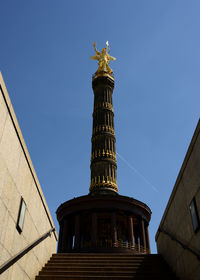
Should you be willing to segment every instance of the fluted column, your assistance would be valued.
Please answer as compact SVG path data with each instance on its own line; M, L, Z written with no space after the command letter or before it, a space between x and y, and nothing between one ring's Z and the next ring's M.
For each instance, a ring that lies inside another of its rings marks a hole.
M94 100L93 123L92 143L91 166L91 175L90 192L92 193L107 192L111 191L117 193L118 191L116 173L117 165L116 161L115 144L114 117L112 101L112 95L114 87L114 78L108 74L103 73L100 75L95 75L93 78L92 83L94 94Z

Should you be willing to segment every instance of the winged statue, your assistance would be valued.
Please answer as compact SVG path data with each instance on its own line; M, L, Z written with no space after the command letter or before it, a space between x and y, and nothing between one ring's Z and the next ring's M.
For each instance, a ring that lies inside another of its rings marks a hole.
M111 56L109 53L110 50L108 40L106 43L106 48L102 48L102 50L103 51L99 52L96 47L96 42L93 43L94 49L96 53L96 55L92 56L91 59L96 60L98 60L98 66L99 66L96 72L97 73L102 72L106 72L110 74L114 73L113 72L111 68L109 66L109 61L112 60L112 61L116 60L116 58Z

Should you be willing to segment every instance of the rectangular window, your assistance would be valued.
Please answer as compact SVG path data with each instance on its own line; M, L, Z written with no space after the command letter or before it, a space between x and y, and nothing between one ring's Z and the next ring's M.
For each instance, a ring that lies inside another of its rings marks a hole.
M200 222L198 213L196 203L195 197L194 197L190 204L190 211L192 219L193 228L195 233L200 229Z
M19 233L21 233L23 229L25 214L26 210L26 206L25 202L21 196L20 208L19 209L17 224L16 227Z

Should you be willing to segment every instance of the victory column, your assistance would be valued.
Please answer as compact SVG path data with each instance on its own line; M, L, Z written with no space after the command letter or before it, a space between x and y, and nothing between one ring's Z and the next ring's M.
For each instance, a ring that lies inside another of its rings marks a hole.
M108 63L116 59L109 54L109 45L106 41L106 46L100 53L96 47L96 43L93 44L96 54L90 58L98 61L98 68L92 79L92 86L94 94L93 127L92 135L91 170L91 181L88 195L75 198L65 202L58 207L56 214L60 226L59 237L58 252L66 253L67 252L124 252L135 254L150 254L150 248L148 227L151 216L151 211L147 205L142 202L132 198L124 196L118 194L117 177L117 167L115 145L114 116L113 109L112 97L114 86L114 81L113 72Z

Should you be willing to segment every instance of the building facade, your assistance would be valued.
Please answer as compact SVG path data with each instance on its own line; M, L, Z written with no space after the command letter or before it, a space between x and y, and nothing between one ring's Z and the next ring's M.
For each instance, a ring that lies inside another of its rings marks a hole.
M15 255L23 251L28 245L37 240L47 232L54 228L54 224L32 163L18 123L5 85L1 73L0 76L0 268ZM57 240L57 234L54 230L52 234L27 253L19 260L0 275L1 280L15 279L26 280L34 280L38 272L54 252L56 252Z
M158 230L156 236L156 238L158 253L162 254L167 262L181 280L200 280L200 219L199 221L200 213L200 121L199 121L190 144L177 179L163 216Z

